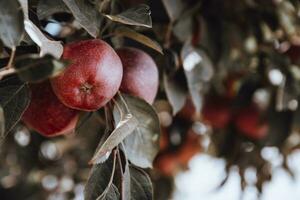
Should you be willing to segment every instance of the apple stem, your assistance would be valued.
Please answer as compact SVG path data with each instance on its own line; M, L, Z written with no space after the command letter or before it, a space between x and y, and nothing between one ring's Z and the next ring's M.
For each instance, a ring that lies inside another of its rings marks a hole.
M86 93L90 93L92 88L94 87L92 85L88 83L85 83L80 86L80 90Z

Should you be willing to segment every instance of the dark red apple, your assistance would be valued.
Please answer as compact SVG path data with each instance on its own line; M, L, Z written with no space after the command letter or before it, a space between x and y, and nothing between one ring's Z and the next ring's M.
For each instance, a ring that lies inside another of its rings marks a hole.
M141 50L135 48L131 48L125 47L127 48L122 48L117 50L118 55L121 59L123 66L123 77L120 89L122 92L130 94L139 97L143 99L149 103L152 104L154 100L158 90L159 79L158 74L158 70L156 65L154 61L148 54Z
M244 108L239 111L236 117L235 121L235 125L239 132L250 138L258 140L263 138L267 135L269 127L266 121L261 119L260 112L257 106L255 105L251 105L249 106Z
M51 80L53 89L58 98L68 107L80 110L91 111L97 110L105 105L109 101L112 99L119 89L121 83L123 71L121 60L113 49L105 42L98 39L72 43L65 46L63 56L64 59L70 60L71 64L63 73Z
M300 62L300 46L294 45L292 45L285 53L290 59L293 64L299 64Z
M206 99L204 105L203 104L202 114L203 120L209 124L214 128L221 129L226 127L229 123L231 119L231 115L230 102L231 101L226 98L220 97L211 97Z
M66 134L72 132L74 129L78 120L78 111L67 107L59 101L54 93L48 80L44 82L30 85L31 93L31 101L29 106L25 112L22 118L24 123L31 128L35 130L44 136L51 137Z

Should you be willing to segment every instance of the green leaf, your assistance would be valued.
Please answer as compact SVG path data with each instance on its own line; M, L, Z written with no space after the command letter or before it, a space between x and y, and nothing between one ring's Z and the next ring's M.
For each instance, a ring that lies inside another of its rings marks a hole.
M112 149L119 145L124 139L132 133L138 125L138 121L133 115L129 114L124 114L123 118L119 121L115 128L115 129L109 136L97 151L93 157L90 163L95 164L96 164L104 160L106 160L102 158L108 155L106 154L112 151Z
M129 110L132 115L139 121L138 125L132 134L125 138L124 143L124 149L125 153L128 158L133 164L143 168L152 167L152 163L159 150L159 141L160 129L159 120L157 115L152 106L143 100L136 97L131 96L127 95L123 95ZM120 114L114 109L114 115L115 121L120 121ZM121 98L117 98L117 103L120 105L124 105Z
M63 1L70 10L74 16L75 18L79 23L89 34L95 38L99 35L99 29L101 21L101 17L96 8L91 5L88 1L84 0L63 0Z
M180 78L182 75L183 74L179 73L173 75L165 72L163 77L163 81L165 90L168 100L172 106L173 114L174 115L178 112L184 107L187 97L187 90L184 86L184 83L181 82Z
M2 40L5 46L12 48L14 48L18 45L21 40L24 30L23 14L18 1L16 0L8 0L10 1L1 0L0 3L0 37Z
M197 112L200 112L202 105L202 95L205 84L207 82L211 79L214 73L213 65L210 59L204 51L200 49L197 49L193 47L188 44L186 44L183 48L181 52L181 56L183 63L184 72L187 79L189 91L190 93Z
M135 7L129 9L119 14L115 15L103 15L105 16L109 19L113 21L118 22L123 24L139 26L143 26L148 28L152 28L152 23L150 7L148 5L142 4Z
M180 18L176 24L174 25L173 30L172 29L174 35L183 43L191 39L193 34L193 30L195 27L193 23L193 18L191 17L182 17L184 18Z
M113 179L116 161L116 154L112 154L109 158L105 163L94 165L90 173L90 175L87 181L84 192L84 199L87 200L93 200L97 199L102 200L114 200L119 199L120 194L119 193L116 187L111 181Z
M66 5L64 4L62 0L39 0L37 8L37 15L39 19L44 19L56 13L67 12L69 13L70 11Z
M126 37L141 43L157 51L162 54L163 54L161 46L155 41L151 39L146 36L135 31L126 27L120 27L116 29L114 34L117 36L119 36Z
M3 137L5 133L5 121L3 108L0 106L0 133L1 137Z
M188 90L186 84L186 80L184 76L181 75L184 74L182 67L179 66L179 59L177 53L169 49L165 49L164 54L164 66L163 81L164 87L167 97L168 100L172 107L173 115L174 115L183 108L184 105L186 101L188 93Z
M165 8L166 8L167 13L171 21L174 21L178 19L182 13L185 7L185 6L182 0L162 0L163 3Z
M106 194L102 196L97 198L96 200L116 200L120 199L120 194L117 187L113 184L111 184Z
M5 123L5 130L4 134L1 134L1 136L0 140L3 140L6 136L12 129L20 119L25 110L28 106L30 102L30 92L28 87L25 83L21 84L17 84L13 85L7 84L8 83L4 81L0 83L0 104L3 109L4 113Z
M40 56L42 57L48 54L52 55L57 58L60 58L63 52L63 48L62 44L58 41L53 41L48 39L33 22L29 19L28 8L28 0L19 0L24 13L24 19L25 29L27 33L30 37L40 48Z
M58 75L68 66L68 62L66 61L58 60L49 55L45 55L47 56L41 58L37 55L36 54L33 54L29 55L25 55L20 57L16 59L15 64L17 71L18 75L23 81L28 82L37 82L41 81L50 77L53 77Z
M152 200L153 198L153 189L151 180L147 173L140 169L131 165L130 167L131 183L131 200Z

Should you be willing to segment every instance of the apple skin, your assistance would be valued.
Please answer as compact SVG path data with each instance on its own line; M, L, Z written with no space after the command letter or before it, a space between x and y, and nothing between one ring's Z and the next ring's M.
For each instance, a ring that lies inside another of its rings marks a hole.
M177 159L175 154L169 153L165 153L167 154L163 154L157 157L154 163L154 166L162 175L167 176L172 176L178 172L179 171L179 167Z
M269 128L269 127L266 121L261 120L259 110L257 106L252 104L252 105L246 107L241 109L238 113L235 119L235 125L237 129L242 134L252 139L259 140L265 138L268 132Z
M207 98L205 102L202 111L203 120L210 124L213 128L220 129L222 129L226 127L229 123L231 119L231 115L230 102L231 101L226 98L222 97L215 97L211 98Z
M179 150L177 154L177 156L178 162L182 165L180 166L187 167L188 165L188 163L192 157L199 153L202 150L200 142L200 136L197 134L191 129L187 132L186 140L182 145Z
M120 59L112 47L102 40L96 39L92 40L88 40L72 43L65 46L63 54L63 59L70 60L71 64L63 73L51 80L51 82L54 92L63 104L71 108L87 111L95 111L102 107L109 101L112 99L119 89L121 83L123 72L122 64Z
M45 82L30 85L31 93L31 100L30 104L24 113L22 117L23 122L29 127L33 129L43 135L47 137L52 137L65 134L70 133L75 129L78 118L78 111L67 107L59 101L55 94L54 94L49 81L43 81Z
M125 93L142 98L150 104L152 104L154 100L158 90L159 79L158 70L156 65L154 61L148 54L141 50L134 48L124 47L126 48L117 49L117 53L122 61L123 67L123 77L121 85L120 90Z
M293 64L299 64L300 62L300 46L298 45L292 45L285 54L288 56Z

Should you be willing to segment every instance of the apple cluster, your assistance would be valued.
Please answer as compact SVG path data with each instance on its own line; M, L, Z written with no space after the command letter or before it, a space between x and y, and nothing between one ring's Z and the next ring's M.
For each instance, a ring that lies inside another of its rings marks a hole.
M152 104L157 93L159 80L157 67L153 59L145 52L136 48L126 47L115 50L108 44L105 41L98 39L70 43L65 46L62 58L70 61L70 65L59 75L44 82L30 85L31 93L31 101L29 106L22 117L24 124L45 136L50 137L71 133L75 129L80 111L95 111L106 105L116 94L119 90L125 93L136 96L143 99L150 104Z

